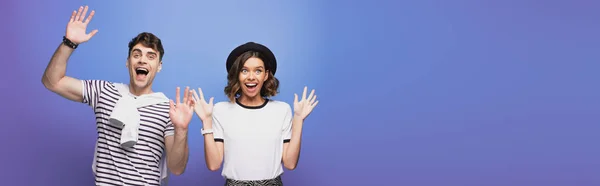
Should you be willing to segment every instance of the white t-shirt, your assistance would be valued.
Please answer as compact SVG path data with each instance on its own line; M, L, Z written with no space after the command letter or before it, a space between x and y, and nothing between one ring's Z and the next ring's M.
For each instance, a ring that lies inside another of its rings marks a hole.
M241 105L240 103L222 102L215 104L213 111L213 128L215 141L224 143L224 159L222 175L226 178L236 180L256 180L273 179L283 173L282 163L283 143L287 142L291 139L292 113L290 105L284 102L272 100L268 100L262 105L253 107Z

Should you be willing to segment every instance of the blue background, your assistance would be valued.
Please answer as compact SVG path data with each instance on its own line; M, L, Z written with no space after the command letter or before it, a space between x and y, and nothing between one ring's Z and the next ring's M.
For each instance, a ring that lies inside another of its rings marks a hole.
M316 89L320 103L307 120L304 129L302 154L298 168L284 174L285 185L439 185L476 186L537 185L600 185L599 113L600 25L599 1L571 0L536 1L532 0L476 1L461 0L379 1L127 1L73 1L14 0L0 2L2 74L0 72L3 127L0 133L3 151L0 156L2 185L93 185L91 166L96 135L93 111L87 105L68 101L46 90L41 83L41 76L53 52L60 43L71 12L81 5L88 5L97 12L88 29L99 29L99 33L87 43L81 45L69 60L67 75L82 79L101 79L127 83L128 75L125 67L128 40L143 31L153 32L163 40L166 52L162 71L155 80L154 89L174 98L176 86L202 87L206 95L215 96L217 101L224 101L223 88L226 82L225 58L234 47L248 41L263 43L274 51L279 61L277 76L282 83L278 99L292 104L294 93L300 93L305 85ZM199 120L195 116L189 129L190 158L185 174L171 177L171 185L223 185L220 172L209 172L205 166Z

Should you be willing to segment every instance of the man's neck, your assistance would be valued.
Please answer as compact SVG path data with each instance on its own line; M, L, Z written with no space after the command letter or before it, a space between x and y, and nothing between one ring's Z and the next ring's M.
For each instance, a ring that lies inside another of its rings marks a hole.
M130 93L134 95L135 96L139 96L147 94L149 94L153 93L152 88L151 90L151 86L149 86L145 88L136 88L132 85L130 83L129 87Z
M238 99L241 99L239 100L242 105L249 106L259 106L265 103L265 99L260 96L257 96L253 98L245 97L246 96L242 96Z

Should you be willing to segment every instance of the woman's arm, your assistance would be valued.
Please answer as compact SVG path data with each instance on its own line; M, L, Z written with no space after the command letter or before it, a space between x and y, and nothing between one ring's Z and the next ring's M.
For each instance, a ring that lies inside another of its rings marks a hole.
M301 147L301 141L302 131L303 119L302 119L298 117L294 117L291 128L292 132L291 137L288 142L284 143L283 148L283 157L282 159L284 167L290 170L294 170L298 164Z
M288 105L288 110L286 114L286 118L285 123L287 127L284 131L284 139L290 139L288 143L284 144L283 149L283 153L282 160L284 165L287 169L294 170L298 163L300 152L301 147L301 143L302 129L304 120L312 111L319 101L316 100L315 90L313 89L307 98L307 87L304 87L304 89L301 100L298 102L298 96L299 95L295 94L294 103L294 115L292 119L291 114L291 110Z
M204 126L203 130L207 131L209 130L213 130L213 133L209 133L204 135L204 145L205 159L207 167L210 171L215 171L219 170L223 161L224 147L224 142L222 136L218 136L221 134L220 127L213 128L214 114L213 118L206 120L208 121L203 121L203 126Z

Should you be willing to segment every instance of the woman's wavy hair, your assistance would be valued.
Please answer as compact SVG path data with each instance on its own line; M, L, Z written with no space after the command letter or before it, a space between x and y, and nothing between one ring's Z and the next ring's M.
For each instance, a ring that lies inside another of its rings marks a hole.
M234 102L236 98L241 95L241 84L239 81L239 76L242 69L246 61L251 58L254 57L261 59L264 59L259 52L252 51L248 51L237 57L229 71L227 77L228 81L227 85L224 89L225 93L231 102ZM265 98L271 97L277 95L279 92L279 81L273 74L267 65L265 63L266 72L268 75L267 80L263 84L260 91L260 95Z

